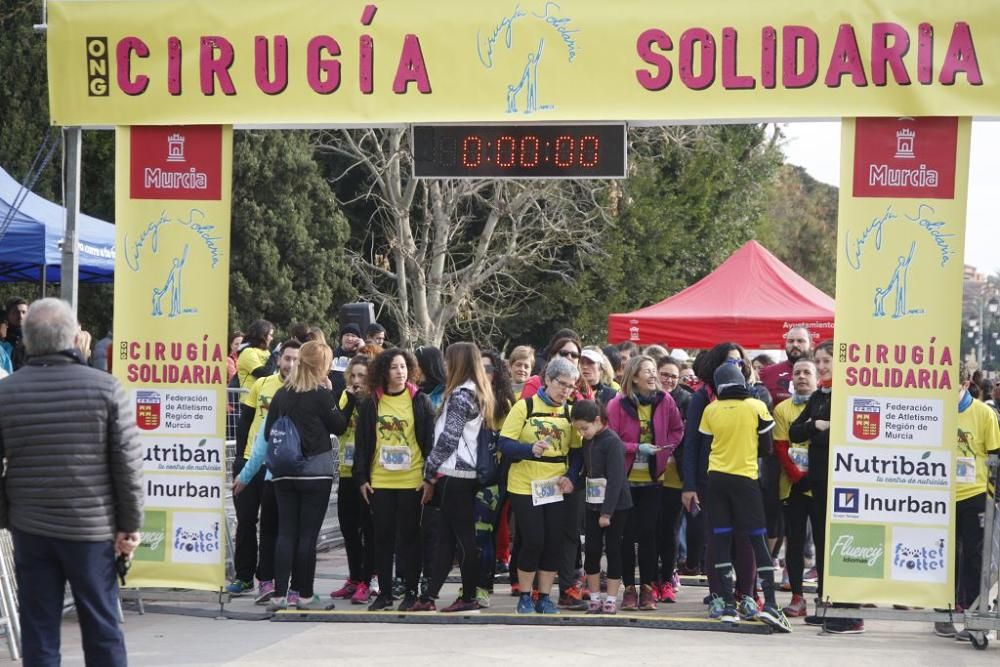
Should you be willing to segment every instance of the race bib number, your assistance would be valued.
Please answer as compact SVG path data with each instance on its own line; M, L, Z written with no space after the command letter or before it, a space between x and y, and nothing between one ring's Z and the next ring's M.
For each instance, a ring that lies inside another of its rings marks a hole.
M355 446L352 442L352 444L345 444L343 451L343 456L342 460L341 465L347 467L352 467L354 462Z
M558 485L559 477L555 477L550 479L540 480L532 480L531 485L533 506L536 506L563 501L563 497Z
M586 478L586 502L593 504L603 504L606 497L607 478Z
M791 460L799 471L803 473L808 473L809 466L808 463L809 457L808 448L804 447L790 446L788 452Z
M384 469L392 471L408 471L411 467L411 455L409 447L405 446L393 446L383 445L380 450L380 464Z
M647 467L649 462L649 456L641 452L637 451L635 456L634 467Z
M956 481L960 483L973 484L976 482L976 462L974 457L958 457L956 460Z

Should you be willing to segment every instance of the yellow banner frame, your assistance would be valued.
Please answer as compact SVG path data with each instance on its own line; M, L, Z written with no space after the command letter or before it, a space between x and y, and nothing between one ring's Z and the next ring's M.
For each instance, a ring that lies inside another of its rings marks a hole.
M420 122L628 121L642 123L912 115L1000 116L1000 17L989 3L975 0L929 3L919 0L898 0L889 5L850 0L832 5L824 0L706 3L699 0L675 0L667 5L651 0L514 0L505 4L436 0L432 7L406 1L320 3L315 0L289 0L279 3L258 0L51 0L48 12L48 68L52 124L63 126L186 124L234 124L242 127L305 126L381 126Z
M231 126L186 128L117 127L116 135L116 262L114 298L115 349L112 368L134 403L144 454L145 513L142 537L128 581L129 587L167 587L219 591L225 583L227 533L225 507L227 479L225 438L227 413L226 374L232 162L232 130ZM135 132L162 129L156 136L138 141Z
M837 602L900 604L945 609L955 604L955 452L959 391L961 298L965 227L971 125L970 118L889 119L896 128L855 140L860 123L870 119L845 118L842 122L842 159L838 231L837 282L836 326L830 448L824 598ZM929 134L925 121L955 128L944 140ZM890 146L888 151L871 148L873 143ZM892 196L893 188L906 194Z

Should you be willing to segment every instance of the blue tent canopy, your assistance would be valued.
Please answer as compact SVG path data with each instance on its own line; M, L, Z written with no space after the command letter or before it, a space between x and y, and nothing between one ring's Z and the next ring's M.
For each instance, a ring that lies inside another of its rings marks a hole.
M43 267L46 282L57 283L61 281L62 243L65 227L65 208L29 192L25 194L20 184L0 167L0 224L6 219L16 199L21 203L0 240L0 282L41 282ZM90 283L112 282L115 259L115 228L113 224L82 214L78 218L79 281Z

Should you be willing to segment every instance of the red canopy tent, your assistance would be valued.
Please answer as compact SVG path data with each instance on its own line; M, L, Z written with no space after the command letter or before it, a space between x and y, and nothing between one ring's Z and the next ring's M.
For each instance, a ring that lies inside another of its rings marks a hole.
M781 348L784 334L791 326L806 325L821 340L833 336L834 300L797 274L756 241L750 241L734 253L713 272L695 284L661 302L630 313L609 315L608 338L611 343L629 340L643 345L655 343L684 348L708 348L719 342L734 341L748 348Z

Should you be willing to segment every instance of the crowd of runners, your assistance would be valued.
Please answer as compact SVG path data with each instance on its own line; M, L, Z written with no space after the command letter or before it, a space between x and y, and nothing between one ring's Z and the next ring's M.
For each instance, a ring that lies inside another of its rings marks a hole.
M822 614L833 342L815 343L807 328L791 328L783 341L787 358L777 363L763 354L751 359L738 343L722 342L693 356L657 345L586 346L572 329L559 330L540 352L522 345L503 355L468 342L406 350L387 345L383 326L344 325L332 349L319 329L294 325L289 340L273 345L274 325L260 320L232 339L231 387L242 388L233 488L238 518L231 595L252 595L272 610L333 608L314 591L317 541L334 482L350 577L330 596L375 610L465 612L489 607L495 581L507 574L518 614L557 614L561 610L592 614L650 611L675 602L682 575L707 575L706 615L728 625L755 620L790 633L793 618L819 626ZM977 595L982 530L973 520L986 504L985 456L1000 447L1000 431L990 392L963 372L958 402L963 454L979 462L977 479L958 482L956 609L967 607ZM296 466L264 465L269 443L287 443L287 421L295 424L302 461ZM461 573L461 589L455 601L439 601L442 587L456 563ZM862 619L829 618L827 631L844 634L864 632ZM815 608L810 615L804 585L816 581ZM937 634L962 637L950 623L940 623ZM774 597L781 588L793 594L783 608Z

